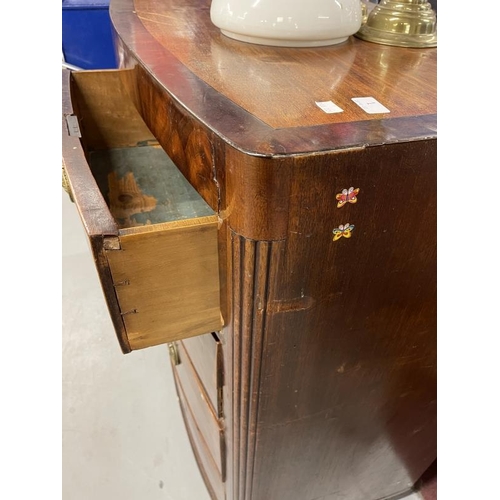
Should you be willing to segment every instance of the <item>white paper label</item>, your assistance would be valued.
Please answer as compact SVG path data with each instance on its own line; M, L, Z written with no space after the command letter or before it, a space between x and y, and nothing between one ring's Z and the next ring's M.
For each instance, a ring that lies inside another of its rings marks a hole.
M343 110L331 101L324 101L322 102L315 102L317 106L321 109L326 113L330 114L343 112Z
M66 119L68 128L69 135L72 136L81 137L81 135L79 127L78 118L74 115L66 115Z
M372 97L359 97L357 98L352 98L352 102L353 101L367 113L369 114L390 113L390 110L388 109L375 99Z

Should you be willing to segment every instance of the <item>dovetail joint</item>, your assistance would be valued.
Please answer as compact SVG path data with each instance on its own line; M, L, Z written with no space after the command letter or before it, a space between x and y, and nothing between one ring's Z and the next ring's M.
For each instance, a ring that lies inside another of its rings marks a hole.
M127 279L124 280L113 284L114 288L115 287L127 285L130 285L130 281Z
M136 314L138 311L135 309L130 310L125 312L119 313L123 316L130 314Z

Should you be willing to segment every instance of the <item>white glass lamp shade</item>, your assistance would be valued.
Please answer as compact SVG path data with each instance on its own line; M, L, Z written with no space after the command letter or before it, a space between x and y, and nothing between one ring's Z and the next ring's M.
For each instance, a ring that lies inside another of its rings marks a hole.
M268 45L296 47L320 46L341 43L360 29L362 21L361 0L212 0L211 9L211 21L227 36L242 41L253 43Z

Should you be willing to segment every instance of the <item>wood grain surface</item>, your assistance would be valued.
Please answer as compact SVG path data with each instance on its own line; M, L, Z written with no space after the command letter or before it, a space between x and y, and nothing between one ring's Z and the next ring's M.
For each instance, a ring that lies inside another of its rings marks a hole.
M229 427L228 498L259 500L263 498L306 500L325 499L376 500L409 491L436 454L436 141L421 141L340 153L288 159L281 188L288 193L286 232L282 240L254 242L231 232L227 254L229 303L228 326L224 329L228 342L224 345L226 370L230 374L225 401L225 414L233 417ZM352 186L360 189L357 202L337 207L337 194ZM349 224L354 226L351 237L333 241L333 228Z
M389 109L391 118L436 113L436 50L409 49L375 45L350 36L346 43L327 47L298 49L255 45L234 40L223 35L210 19L210 2L195 0L134 0L135 13L149 33L184 65L203 81L266 124L274 128L300 127L380 119L380 115L369 115L353 102L350 98L372 96ZM330 100L343 109L344 113L326 114L314 102Z
M120 236L120 249L106 251L131 349L138 349L220 329L222 325L220 312L217 240L217 216L210 216L143 227L129 230L129 235L123 229Z
M338 155L333 166L327 156L306 160L294 171L287 239L278 245L268 271L259 266L253 273L258 283L261 272L269 276L268 298L260 344L253 339L253 349L260 346L260 353L250 355L251 363L261 362L246 375L244 353L240 371L247 384L258 375L260 381L258 393L254 382L248 385L250 404L248 429L255 425L255 450L248 447L246 463L253 464L251 488L243 498L267 498L375 500L409 490L436 455L436 144L434 140L383 147ZM357 202L337 209L336 194L351 186L360 188ZM351 237L333 241L332 229L348 223L355 226ZM254 299L254 323L258 319ZM241 423L240 433L248 426Z
M135 0L114 0L109 8L116 35L116 44L121 67L135 68L148 74L149 85L161 87L165 105L178 107L184 117L193 117L195 122L237 149L256 155L270 156L324 151L436 137L436 49L422 50L382 46L353 38L339 46L300 50L283 48L257 47L225 38L209 20L209 0ZM376 98L392 112L386 114L370 115L361 110L351 99L369 96ZM325 114L314 103L318 101L333 100L345 111L340 114ZM147 118L147 125L154 130Z
M72 99L78 115L84 144L87 150L96 150L132 146L149 141L155 141L155 138L144 122L136 108L137 98L136 94L135 73L131 70L103 70L98 71L72 72Z

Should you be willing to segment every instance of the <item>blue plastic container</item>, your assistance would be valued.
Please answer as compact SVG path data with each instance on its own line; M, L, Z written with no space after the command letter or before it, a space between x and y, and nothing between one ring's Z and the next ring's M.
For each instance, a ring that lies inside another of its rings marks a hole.
M66 62L84 69L108 69L117 68L117 62L113 43L111 23L109 12L109 0L62 0L62 50Z

